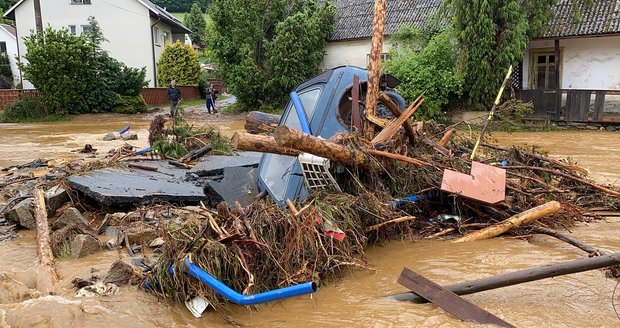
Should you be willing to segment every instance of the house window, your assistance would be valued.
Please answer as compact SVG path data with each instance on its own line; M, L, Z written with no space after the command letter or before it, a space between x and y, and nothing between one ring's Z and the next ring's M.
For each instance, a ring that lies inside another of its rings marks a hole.
M552 90L557 88L559 78L556 74L556 65L558 62L554 52L536 52L532 54L532 77L533 79L531 85L534 89Z
M81 26L82 30L82 34L86 34L90 33L91 29L92 29L90 25L83 25Z
M7 53L7 49L6 42L2 41L1 43L0 41L0 53L5 54Z
M69 25L69 30L72 35L76 35L77 33L76 25Z
M170 42L170 34L166 31L164 31L163 34L163 44L165 45Z
M389 53L382 53L381 58L382 62L384 62L390 59ZM370 63L370 54L367 54L366 61L366 67L369 67Z
M158 27L154 27L153 30L153 35L154 43L158 45L160 44L159 39L159 29Z
M91 0L71 0L71 4L77 5L86 4L91 4Z

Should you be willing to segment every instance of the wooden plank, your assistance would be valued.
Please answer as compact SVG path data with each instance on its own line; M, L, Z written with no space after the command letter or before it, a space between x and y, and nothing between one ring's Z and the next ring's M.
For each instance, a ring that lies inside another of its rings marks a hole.
M593 122L601 122L603 119L604 110L605 104L605 100L606 92L604 91L596 91L595 102L594 114L593 118Z
M561 100L562 98L560 90L561 82L561 63L560 58L561 60L560 47L560 41L557 37L554 41L554 48L555 66L556 88L555 87L556 92L554 96L554 104L553 108L555 109L555 117L556 121L560 121L559 120L561 109Z
M579 91L579 121L583 122L587 122L588 120L588 116L590 103L591 93L588 89L588 91L582 91Z
M489 312L482 309L470 302L462 298L450 291L405 267L398 279L398 283L409 289L419 295L423 297L446 311L462 320L482 324L492 324L501 327L516 327L511 324L495 316Z

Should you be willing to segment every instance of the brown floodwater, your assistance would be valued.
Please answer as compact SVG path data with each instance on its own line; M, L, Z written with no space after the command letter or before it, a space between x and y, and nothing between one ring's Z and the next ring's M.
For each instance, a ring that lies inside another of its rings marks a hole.
M584 252L544 235L526 240L503 238L460 244L437 240L396 241L370 247L366 254L368 264L377 271L354 271L342 278L331 282L313 295L262 305L259 311L231 305L229 314L241 326L250 327L472 327L431 304L422 305L398 302L387 299L386 295L406 291L395 282L404 265L442 285L584 257ZM57 269L61 277L59 289L55 296L39 297L36 291L36 246L33 232L20 231L21 238L0 245L0 327L153 327L231 327L217 314L209 310L200 318L194 318L183 305L169 303L135 287L122 287L119 295L108 297L76 298L70 281L77 277L88 278L92 274L103 275L115 259L130 259L124 252L101 252L79 260L61 259L57 261ZM597 270L463 296L468 300L518 327L619 327L620 321L613 310L612 297L617 282L606 278L601 271ZM126 123L131 123L141 140L145 140L148 121L96 115L80 117L76 122L0 126L0 165L18 164L40 157L52 158L88 143L105 150L115 144L99 141L106 132L120 130ZM494 134L501 144L538 144L555 156L569 156L592 171L593 176L601 181L617 181L620 176L620 133L572 132ZM620 219L610 219L601 222L581 223L571 229L572 236L604 251L612 252L620 249ZM240 120L222 120L221 124L229 131L242 128ZM616 295L616 306L620 312L620 289Z

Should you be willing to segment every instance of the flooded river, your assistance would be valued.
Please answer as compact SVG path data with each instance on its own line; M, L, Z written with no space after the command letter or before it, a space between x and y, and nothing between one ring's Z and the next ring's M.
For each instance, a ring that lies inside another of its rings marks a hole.
M313 295L262 305L258 311L236 306L230 306L230 314L240 326L250 327L471 327L432 305L418 305L387 300L384 296L406 290L395 282L403 267L407 267L441 284L454 283L551 263L555 263L583 257L584 252L549 237L539 236L528 241L504 238L457 244L439 240L397 241L371 247L367 253L367 261L376 271L355 271L339 280L331 282ZM57 268L61 277L60 290L56 296L37 298L34 290L36 279L36 245L33 232L21 231L21 239L0 245L0 326L29 327L231 327L217 313L209 312L199 319L193 317L183 305L169 303L133 287L123 287L118 296L84 299L74 297L70 281L77 277L87 278L92 274L103 275L115 259L130 259L123 253L103 252L78 260L58 259ZM470 295L465 298L518 327L620 327L612 305L612 294L617 282L605 278L602 271L588 272L534 282ZM144 143L148 121L122 120L117 117L96 116L96 121L85 116L74 122L52 124L0 125L0 166L26 162L38 157L52 158L88 143L107 151L111 144L98 141L106 132L119 130L129 122ZM592 171L596 180L619 183L620 175L620 134L600 132L554 132L546 133L494 134L501 144L538 144L555 156L569 156ZM620 250L620 219L612 219L602 222L584 223L572 228L573 236L597 248L611 252ZM241 122L228 120L227 131L241 128ZM616 305L620 312L620 298L616 298Z

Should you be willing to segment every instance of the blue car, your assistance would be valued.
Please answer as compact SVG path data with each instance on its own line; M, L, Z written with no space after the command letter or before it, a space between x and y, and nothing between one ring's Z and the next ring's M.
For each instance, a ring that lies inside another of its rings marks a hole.
M328 139L338 133L350 133L350 128L352 103L350 98L355 74L359 77L361 86L360 95L365 95L368 73L366 69L350 66L340 66L327 71L299 85L295 90L298 94L304 109L308 123L313 135ZM262 157L258 169L258 184L259 190L266 190L276 203L283 205L287 199L294 200L298 198L304 199L307 195L307 191L304 186L304 178L297 157L265 153ZM285 125L297 130L301 131L301 125L292 101L289 101L281 117L279 125ZM382 89L393 88L398 84L398 80L388 75L384 75L381 80ZM388 92L388 94L401 108L405 108L405 100L394 92ZM383 108L378 108L379 113L387 111Z

